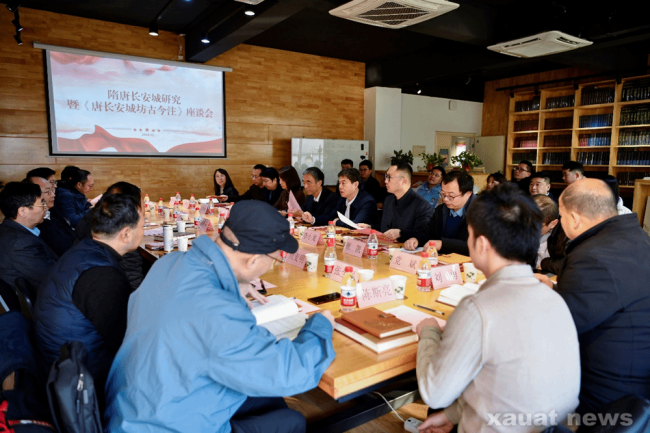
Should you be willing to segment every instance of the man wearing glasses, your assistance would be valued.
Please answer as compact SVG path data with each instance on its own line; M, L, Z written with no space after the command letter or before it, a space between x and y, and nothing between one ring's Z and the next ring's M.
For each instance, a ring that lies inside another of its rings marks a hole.
M455 253L469 256L469 251L467 243L468 233L466 218L467 210L470 206L474 197L473 192L474 182L472 177L464 171L451 171L444 176L442 183L441 196L444 206L438 206L435 210L425 229L418 232L416 236L409 239L404 243L404 249L413 250L419 246L428 247L428 241L434 241L436 249L442 254Z
M18 278L24 278L28 284L26 296L31 297L33 301L35 291L47 275L50 269L56 262L58 257L45 243L39 236L40 231L37 227L43 220L47 210L47 204L41 198L41 190L39 186L29 183L9 182L0 193L0 209L5 217L0 229L0 276L4 281L13 286Z
M514 170L513 177L513 181L516 182L525 194L529 195L529 191L530 177L533 172L533 164L529 161L525 160L520 162Z
M251 178L253 183L247 191L243 194L237 197L233 197L232 201L251 200L255 200L266 201L263 188L263 182L260 176L262 172L267 168L261 164L256 164L252 171Z
M75 234L64 218L61 216L57 210L53 208L55 197L55 186L45 178L37 176L29 176L28 172L28 176L25 181L39 186L41 190L41 198L47 205L47 211L43 221L39 226L41 239L60 257L74 244Z

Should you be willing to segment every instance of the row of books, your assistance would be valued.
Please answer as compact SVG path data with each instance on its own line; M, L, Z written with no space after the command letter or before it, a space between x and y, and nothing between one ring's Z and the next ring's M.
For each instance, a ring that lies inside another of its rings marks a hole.
M610 152L599 152L578 152L576 160L584 165L609 165Z
M641 100L650 99L650 78L645 78L645 79L630 81L626 82L623 86L621 98L621 101L634 101Z
M515 112L535 111L540 109L540 96L535 96L532 100L522 101L515 102Z
M636 179L642 179L646 177L650 177L650 172L622 172L617 174L617 178L619 185L628 186L634 186Z
M650 151L627 150L623 151L619 151L617 158L617 165L639 165L643 166L650 165Z
M581 94L581 105L591 105L598 104L613 103L615 98L615 89L612 87L601 88L593 87L583 88Z
M537 156L537 155L536 151L531 152L513 153L512 160L513 164L517 164L520 162L525 160L530 161L534 164L536 160Z
M643 130L625 130L620 132L619 137L619 145L622 146L650 145L650 129Z
M520 148L536 148L537 146L537 139L535 138L521 138L516 141L515 147Z
M590 115L580 116L579 121L579 128L605 127L612 126L613 118L613 113L604 114Z
M642 106L640 107L626 107L621 110L620 126L635 125L643 125L650 124L650 107L646 106Z
M545 120L545 130L564 129L571 129L573 126L573 117L562 117L558 118L550 118Z
M574 105L575 97L572 93L572 95L563 96L548 98L546 100L546 109L573 107Z
M570 147L572 144L572 134L564 134L562 135L553 135L544 137L544 147Z
M536 119L532 120L525 120L515 121L514 124L514 130L515 132L520 131L528 131L537 130L538 128L538 121L539 120Z
M583 147L592 146L611 146L611 133L596 133L594 134L583 134L579 135L579 146Z
M567 162L571 159L571 152L549 152L543 154L543 159L542 164L546 164L559 165L563 164Z

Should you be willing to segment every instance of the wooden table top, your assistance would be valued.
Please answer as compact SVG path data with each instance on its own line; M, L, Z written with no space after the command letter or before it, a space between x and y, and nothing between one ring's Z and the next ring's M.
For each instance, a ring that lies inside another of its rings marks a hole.
M318 386L333 398L337 399L408 372L415 369L416 365L417 344L415 343L378 354L349 338L335 331L333 337L333 344L336 354L336 358L324 374ZM278 288L268 289L268 294L279 294L304 300L317 296L340 291L340 284L324 277L324 264L322 257L326 246L315 247L301 243L299 248L322 255L316 273L311 273L286 263L276 263L270 271L263 275L262 279L276 285ZM392 275L405 275L407 279L405 299L376 305L377 309L384 310L405 305L427 314L432 314L413 306L419 304L444 312L444 316L437 316L446 320L454 307L435 302L441 290L426 292L416 291L416 276L389 268L389 257L387 253L379 253L377 260L353 257L342 252L342 247L337 246L337 259L361 268L375 270L374 279L386 278ZM144 244L152 241L151 236L146 236L141 245L141 250L144 256L154 260L165 253L161 251L149 251L144 248ZM336 318L341 315L339 300L319 305L323 309L329 309ZM153 222L162 220L147 212L144 216ZM216 217L210 217L216 227ZM217 233L208 233L213 239Z

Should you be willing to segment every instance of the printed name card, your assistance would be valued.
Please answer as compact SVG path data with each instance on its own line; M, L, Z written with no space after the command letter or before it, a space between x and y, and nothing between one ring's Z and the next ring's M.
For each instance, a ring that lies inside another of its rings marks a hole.
M171 208L173 208L175 204L176 199L174 198L176 197L170 197L169 206Z
M204 232L213 231L214 231L214 228L210 219L206 218L204 218L199 222L198 229Z
M459 264L452 264L454 265L438 266L432 268L431 273L432 281L434 290L445 288L456 284L463 285L462 276L460 270Z
M189 207L190 201L189 199L186 199L182 200L182 206L184 209L188 209Z
M385 302L394 301L396 297L391 280L388 278L375 280L361 283L357 286L358 288L357 296L359 308L363 308Z
M390 268L396 269L408 273L413 274L417 274L417 267L421 258L413 254L412 254L397 250L393 253L393 257L390 263Z
M344 262L337 260L334 265L330 278L333 281L337 282L341 282L345 274L345 267L350 266L353 268L353 272L355 280L358 280L358 276L357 272L361 269L360 268Z
M314 246L325 243L322 237L321 232L311 229L306 229L301 237L300 241L306 244Z
M353 239L348 239L344 248L343 251L344 254L349 254L355 257L363 257L364 253L366 249L366 242L361 240Z
M310 253L303 249L298 249L297 253L288 254L285 260L285 263L295 266L301 269L304 269L306 264L306 258L305 254Z
M201 204L199 211L200 215L205 215L207 211L208 207L208 204Z

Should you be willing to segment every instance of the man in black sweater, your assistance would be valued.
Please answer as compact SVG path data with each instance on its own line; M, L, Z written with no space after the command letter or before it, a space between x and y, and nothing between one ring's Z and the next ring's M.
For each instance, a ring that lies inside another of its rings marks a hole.
M231 200L235 202L243 200L255 200L266 201L266 198L264 194L263 182L260 176L262 172L267 168L261 164L256 164L252 171L251 178L253 183L250 187L245 193L238 196Z
M359 189L371 195L377 203L383 203L386 193L386 189L383 190L379 182L372 174L373 166L371 160L364 160L359 164L360 182Z
M412 174L412 167L406 163L392 164L386 174L386 183L388 194L384 202L380 231L388 238L403 242L417 235L420 231L424 230L433 213L433 208L411 188Z
M292 213L294 217L302 217L304 212L312 215L316 220L316 226L320 222L327 224L325 220L330 216L336 207L337 203L339 197L333 192L327 188L323 188L324 178L324 174L318 167L309 167L304 172L302 176L304 188L304 191L307 196L305 203L301 207L301 209L289 209L289 213Z
M409 239L404 243L404 249L413 250L418 246L426 246L428 241L434 241L436 249L443 254L456 253L468 256L469 252L467 241L469 235L467 227L466 214L474 196L473 191L474 182L472 177L464 171L451 171L444 176L442 183L441 197L445 206L437 207L425 229L420 231L416 236Z

